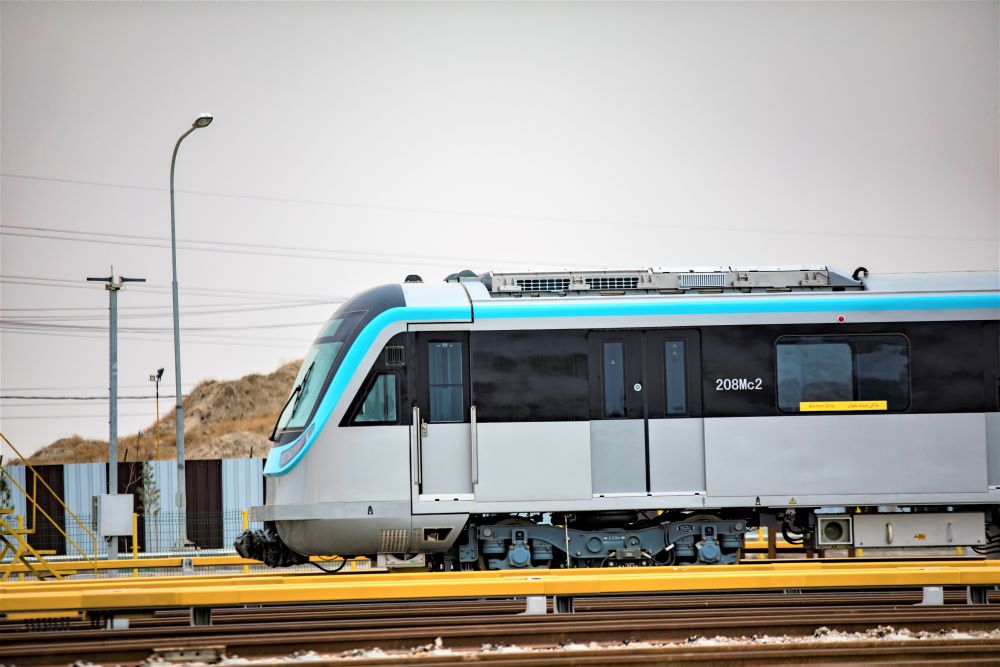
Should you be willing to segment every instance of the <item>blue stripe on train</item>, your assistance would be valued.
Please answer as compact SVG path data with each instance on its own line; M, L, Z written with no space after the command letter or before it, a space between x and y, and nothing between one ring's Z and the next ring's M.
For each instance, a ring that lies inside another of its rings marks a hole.
M269 452L264 471L266 476L279 476L291 471L308 451L326 424L349 382L377 337L388 326L398 321L441 322L470 321L470 307L399 307L388 309L374 318L365 326L351 345L336 372L311 421L316 427L302 445L298 439L281 447L274 447ZM298 447L297 453L283 465L280 461L281 453L293 447Z
M690 297L656 300L610 300L606 302L532 301L479 302L474 304L475 316L480 319L678 315L837 312L923 310L1000 309L1000 293L949 295L943 294L881 295L857 293L824 293L815 296L751 295L708 297ZM264 472L267 476L281 476L293 469L309 449L327 422L368 350L385 327L400 321L427 323L432 322L466 322L470 320L470 308L464 307L396 307L381 313L365 326L351 346L338 369L311 422L317 426L295 455L284 465L279 464L282 452L301 444L297 441L270 450Z

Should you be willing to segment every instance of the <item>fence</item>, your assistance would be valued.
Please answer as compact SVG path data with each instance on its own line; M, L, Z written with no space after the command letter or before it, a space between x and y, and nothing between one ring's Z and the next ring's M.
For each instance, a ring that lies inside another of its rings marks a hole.
M232 550L234 540L244 529L242 510L229 510L215 513L187 513L187 544L181 534L181 515L176 512L160 512L144 516L137 515L137 532L138 551L143 554L162 553L199 553ZM68 535L82 546L87 545L93 550L93 544L82 530L72 530L67 526ZM133 537L119 537L118 551L124 557L132 553ZM99 556L107 556L107 542L101 539L97 552ZM83 514L79 517L90 526L91 514ZM249 528L256 529L263 527L258 523L249 523Z
M174 461L161 461L118 463L118 493L132 493L137 521L138 548L142 553L231 549L233 541L243 530L242 511L250 507L263 504L262 459L228 459L222 460L188 461L186 477L187 518L187 545L181 533L181 516L176 510L176 465ZM22 465L8 465L4 468L12 480L29 489L36 484L35 479L44 480L56 493L39 493L37 508L27 506L22 494L14 492L11 499L13 514L8 517L16 522L16 516L21 516L25 526L34 530L27 539L36 548L53 551L57 556L76 551L74 542L89 556L107 554L107 542L93 539L93 497L107 492L107 463L35 466L34 471ZM131 553L132 537L119 538L119 553ZM44 510L54 518L56 526L40 518L38 510Z

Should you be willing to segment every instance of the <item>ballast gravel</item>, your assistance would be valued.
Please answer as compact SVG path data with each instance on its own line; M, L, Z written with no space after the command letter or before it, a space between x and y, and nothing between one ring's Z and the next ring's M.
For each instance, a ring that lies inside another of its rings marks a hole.
M425 655L430 656L472 656L491 653L499 654L543 653L599 650L603 651L699 647L756 645L777 645L831 643L868 643L873 640L896 641L956 640L991 639L1000 642L1000 630L963 632L950 630L912 632L906 629L897 630L891 626L880 626L861 632L842 632L822 626L809 636L757 635L734 637L717 636L713 637L693 636L682 642L651 642L647 641L608 643L568 643L555 647L535 647L485 643L478 649L454 649L445 647L442 638L437 638L433 643L406 650L386 651L378 647L367 649L356 649L333 654L321 654L314 651L300 651L284 657L259 658L249 659L236 656L225 656L217 662L168 662L152 659L143 663L147 667L208 667L268 664L314 665L338 662L345 664L360 660L373 660ZM78 667L99 667L95 665L78 663Z

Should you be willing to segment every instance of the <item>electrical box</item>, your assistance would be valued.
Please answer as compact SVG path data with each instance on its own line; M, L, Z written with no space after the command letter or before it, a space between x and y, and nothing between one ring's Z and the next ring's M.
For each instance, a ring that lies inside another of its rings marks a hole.
M947 513L902 513L864 514L855 516L855 545L862 547L931 547L977 545L985 544L985 517L983 512L951 512Z
M122 536L132 536L132 517L134 510L134 496L130 494L107 494L93 497L93 525L101 537Z

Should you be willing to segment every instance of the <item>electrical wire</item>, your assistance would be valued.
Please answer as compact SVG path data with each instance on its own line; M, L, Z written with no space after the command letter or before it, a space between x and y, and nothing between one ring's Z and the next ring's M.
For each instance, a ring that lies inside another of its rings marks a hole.
M186 195L316 206L385 211L425 215L488 219L506 221L515 221L531 224L545 223L569 226L594 225L602 227L626 227L649 228L661 230L676 229L691 231L691 225L687 223L653 223L634 220L544 216L540 215L475 211L361 203L350 202L189 190L174 190ZM40 176L0 172L1 177L43 182L158 192L166 192L166 188ZM936 235L892 234L872 233L868 230L863 233L866 239L880 238L900 242L943 241L965 243L997 242L997 237L973 237L965 238ZM697 229L701 231L720 231L750 235L764 234L786 236L793 232L789 229L770 229L751 226L698 224ZM838 237L856 238L863 230L796 229L794 233L799 236Z
M311 300L340 299L344 297L331 297L327 295L298 293L258 291L253 290L192 287L179 287L179 294L190 297L224 296L232 298L255 300L259 297L280 298L287 300ZM0 274L0 283L27 285L42 287L59 287L92 290L96 289L92 285L88 285L83 278L54 278L39 276L27 276L7 274ZM169 294L172 289L170 285L153 283L133 284L128 289L135 292Z
M227 339L185 336L183 341L185 346L191 344L252 347L302 351L308 344L309 340L294 342L282 343L246 342L251 339ZM0 332L10 335L24 335L58 337L78 339L85 338L107 340L107 335L80 333L65 333L46 331L7 330L0 328ZM151 342L168 344L172 343L172 339L152 336L135 336L128 334L118 336L119 340Z
M62 324L32 321L14 321L0 317L0 326L13 330L21 329L43 331L47 330L58 331L107 332L107 326ZM225 325L185 327L184 332L223 332L310 327L314 328L324 325L325 321L320 321L285 323L277 323L248 325ZM166 333L173 330L168 326L158 327L136 327L118 326L118 332L139 334L152 333Z
M0 416L0 422L10 420L39 420L62 419L82 419L108 417L107 411L103 413L42 415L24 415L8 416L6 415ZM149 417L151 413L123 413L119 412L118 417Z
M185 318L194 316L239 314L341 304L342 300L324 300L311 301L279 302L268 305L249 306L244 304L226 304L226 307L214 307L210 309L210 304L195 305L180 309L180 315ZM100 311L98 315L29 315L0 318L9 321L65 321L106 320L108 308L91 307L86 309L80 308L74 310ZM118 306L119 316L121 320L172 318L172 309L161 306L140 306L128 307ZM12 311L26 311L30 309L0 308L0 314ZM136 313L130 311L155 309L159 312L147 313ZM36 309L41 311L59 309Z
M400 253L361 251L325 248L312 246L294 246L275 244L266 244L232 241L186 239L177 239L177 248L189 250L243 249L252 254L262 254L270 256L287 256L274 252L291 253L297 258L327 258L339 261L390 263L408 262L429 263L433 266L450 266L469 263L495 265L510 264L525 266L530 265L523 260L460 256L415 255ZM90 237L95 240L101 239L114 244L132 244L145 246L147 241L159 244L150 247L170 248L170 239L166 237L131 234L112 233L41 226L4 225L3 230L21 230L17 232L0 231L4 234L12 236L29 236L40 238L56 238L60 240L86 240L78 237ZM562 264L564 260L553 260L535 259L533 264ZM42 234L69 235L74 238L47 236ZM126 242L119 239L131 239Z
M9 400L47 400L72 401L108 400L108 395L78 396L56 396L24 395L0 395L0 401ZM118 395L117 400L139 400L154 399L158 397L155 395ZM158 398L174 398L174 394L160 394ZM17 407L27 407L21 404Z

